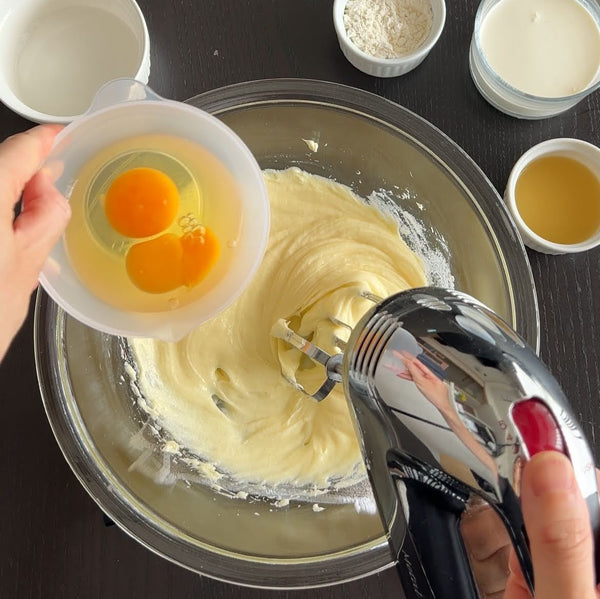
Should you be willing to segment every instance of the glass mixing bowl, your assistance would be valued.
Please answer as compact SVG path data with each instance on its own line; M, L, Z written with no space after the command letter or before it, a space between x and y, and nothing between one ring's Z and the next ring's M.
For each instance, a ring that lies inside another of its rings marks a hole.
M312 502L299 502L279 510L267 501L226 497L203 485L160 477L165 457L152 437L144 434L146 416L138 409L124 364L125 340L97 332L69 317L40 290L37 300L35 326L35 354L43 401L57 441L77 477L102 510L126 532L153 551L191 570L230 582L267 588L300 588L337 583L374 573L393 564L379 516L357 512L354 505L327 505L324 511L314 512ZM394 191L393 199L421 224L430 244L444 252L458 288L482 300L508 321L536 349L539 342L539 322L534 284L527 257L512 220L488 179L465 153L436 128L404 108L372 94L331 83L302 80L272 80L239 84L199 95L188 102L218 116L245 141L263 169L294 166L342 182L364 197L382 188Z

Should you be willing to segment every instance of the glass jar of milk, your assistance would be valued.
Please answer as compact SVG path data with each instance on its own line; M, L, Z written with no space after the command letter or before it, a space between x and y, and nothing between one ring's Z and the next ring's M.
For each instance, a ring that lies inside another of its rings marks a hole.
M477 88L487 101L502 112L519 118L536 119L554 116L570 108L600 86L600 7L596 2L585 0L483 0L477 12L469 57L471 76Z

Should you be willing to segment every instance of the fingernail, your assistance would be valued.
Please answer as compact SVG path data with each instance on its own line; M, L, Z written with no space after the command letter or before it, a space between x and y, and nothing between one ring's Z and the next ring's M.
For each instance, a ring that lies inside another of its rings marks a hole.
M549 493L560 492L566 492L574 490L574 475L572 467L567 457L555 451L547 451L538 454L532 458L530 462L525 466L525 472L532 490L535 496L541 496Z

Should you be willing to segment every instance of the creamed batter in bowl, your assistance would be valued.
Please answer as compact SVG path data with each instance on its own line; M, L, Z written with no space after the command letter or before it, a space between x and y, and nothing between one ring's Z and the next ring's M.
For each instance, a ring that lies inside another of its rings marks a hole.
M331 180L293 168L282 171L264 171L271 208L271 233L264 260L248 288L231 307L175 344L145 339L130 339L138 370L138 383L150 413L181 447L236 479L257 484L323 488L353 484L366 476L344 393L340 385L323 401L317 402L292 386L281 373L312 391L325 377L323 368L312 363L299 352L269 334L276 320L283 318L299 333L329 352L337 352L334 336L347 337L347 330L332 323L332 318L353 326L373 304L360 294L367 291L383 298L401 290L428 284L422 263L399 236L397 222L360 200L350 189Z

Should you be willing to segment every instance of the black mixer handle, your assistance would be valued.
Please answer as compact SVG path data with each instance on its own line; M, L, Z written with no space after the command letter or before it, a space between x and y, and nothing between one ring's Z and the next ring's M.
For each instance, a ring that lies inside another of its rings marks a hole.
M460 518L465 505L461 502L453 502L441 493L436 493L418 481L405 479L395 481L399 489L399 494L404 496L404 511L407 527L404 542L397 556L397 569L403 589L407 599L475 599L480 598L470 565L465 546L460 530Z

